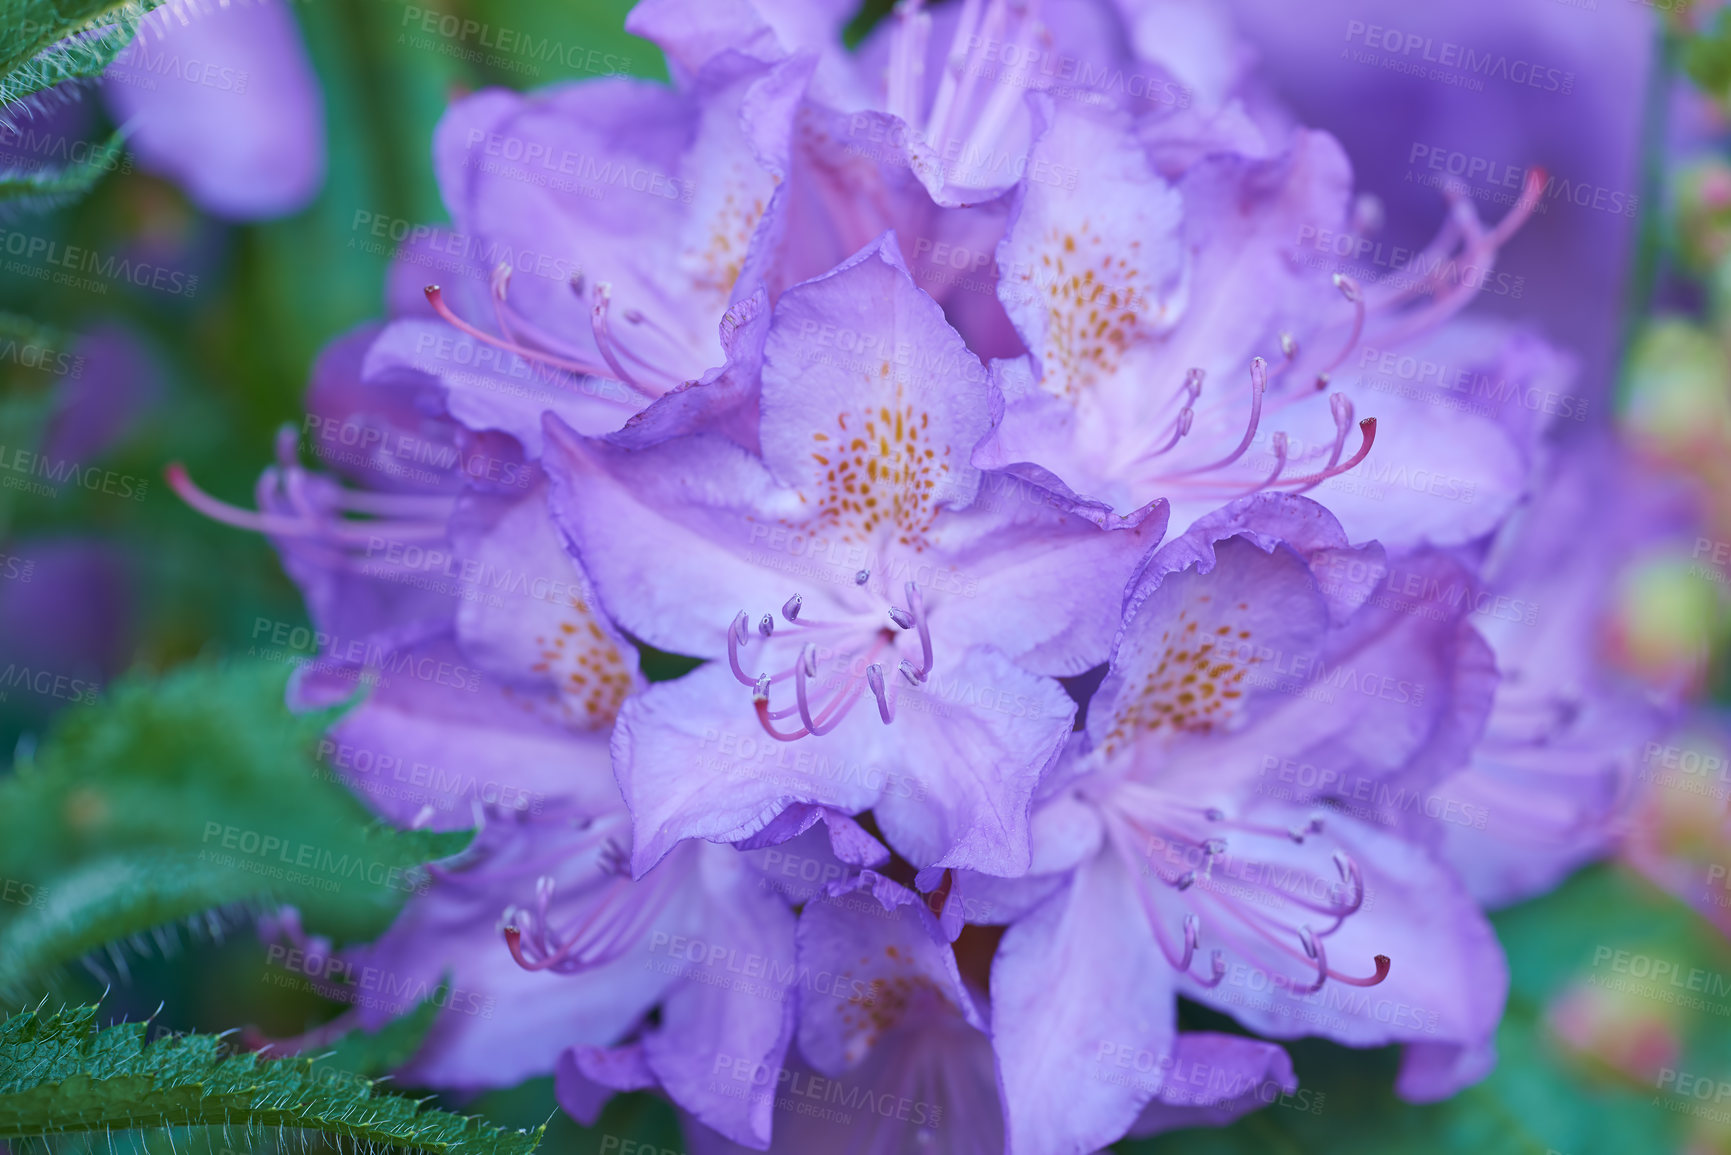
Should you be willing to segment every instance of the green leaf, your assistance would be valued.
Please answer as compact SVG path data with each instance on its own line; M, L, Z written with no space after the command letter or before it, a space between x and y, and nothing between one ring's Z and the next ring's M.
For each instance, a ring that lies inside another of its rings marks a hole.
M80 700L61 711L39 749L0 784L0 878L29 900L0 903L0 992L16 999L68 962L214 909L294 904L309 927L341 939L371 937L383 930L407 896L428 884L421 864L457 853L470 837L466 832L396 831L383 826L332 776L321 771L314 751L334 712L294 715L283 704L287 667L255 662L187 666L157 680L134 676L117 684L103 701L81 683L68 687ZM42 678L42 672L0 664L0 681Z
M448 974L438 991L407 1013L394 1019L372 1033L357 1029L342 1036L319 1058L334 1068L373 1078L390 1073L405 1065L418 1051L439 1014L442 992L447 989L450 981Z
M0 206L9 212L42 212L84 195L107 173L118 166L124 147L123 133L117 130L101 146L94 148L84 160L58 169L22 169L0 170Z
M63 83L87 80L100 74L131 41L142 18L164 0L3 0L0 4L0 27L5 33L0 50L0 123L11 124L9 117L25 97Z
M1469 1151L1476 1155L1621 1155L1629 1151L1684 1150L1694 1104L1575 1051L1557 1038L1548 1024L1548 1010L1563 992L1612 988L1621 977L1609 964L1618 951L1673 963L1681 973L1731 974L1731 954L1723 940L1688 908L1619 870L1599 866L1578 875L1553 894L1497 914L1493 920L1510 959L1512 992L1497 1038L1499 1064L1487 1079L1444 1102L1426 1105L1403 1103L1391 1091L1399 1059L1398 1050L1353 1051L1314 1039L1288 1044L1300 1082L1299 1094L1275 1102L1226 1128L1188 1130L1116 1147L1127 1155L1253 1155L1327 1150L1332 1155L1443 1155ZM1712 1014L1678 1013L1662 981L1634 998L1635 1010L1673 1028L1681 1046L1675 1069L1724 1079L1731 1061L1731 1036L1723 1029L1731 1004L1722 1002Z
M1710 29L1687 37L1681 45L1681 63L1688 76L1707 94L1721 99L1731 96L1731 16L1722 8Z
M18 1138L119 1128L199 1126L247 1131L257 1128L300 1128L346 1139L453 1155L528 1155L539 1143L541 1131L505 1131L479 1120L424 1108L420 1102L377 1092L370 1080L310 1059L270 1059L231 1050L219 1036L169 1035L147 1042L145 1023L127 1023L96 1030L94 1005L50 1014L24 1013L0 1023L0 1138Z

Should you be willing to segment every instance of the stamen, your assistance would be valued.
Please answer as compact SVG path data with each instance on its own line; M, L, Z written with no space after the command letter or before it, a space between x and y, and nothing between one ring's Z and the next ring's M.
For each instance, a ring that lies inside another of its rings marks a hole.
M791 623L797 622L802 605L802 596L796 593L785 602L781 611L785 619Z
M1297 356L1298 346L1296 341L1292 334L1283 331L1279 335L1279 342L1284 358L1289 362Z
M1344 975L1336 971L1329 971L1329 977L1346 984L1359 987L1369 987L1377 985L1386 980L1391 968L1391 961L1388 955L1379 954L1374 956L1375 973L1371 976L1362 978Z
M1251 380L1251 410L1247 427L1239 445L1227 456L1212 463L1176 473L1171 477L1184 477L1212 471L1231 464L1239 459L1253 442L1260 419L1264 395L1267 384L1266 362L1259 356L1253 359L1250 366Z
M1002 134L1007 123L1016 110L1023 107L1023 91L1014 84L1002 84L997 86L988 99L984 109L979 113L965 142L957 155L963 158L991 155L991 142ZM1020 13L1021 21L1015 39L1003 59L1026 60L1037 58L1032 43L1042 28L1038 15L1039 0L1025 0Z
M1171 450L1191 430L1195 411L1189 406L1185 406L1179 412L1173 424L1173 431L1166 441L1158 447L1141 455L1133 464L1160 456Z
M1286 479L1281 485L1299 485L1308 488L1324 480L1348 472L1365 459L1374 443L1378 419L1371 417L1361 420L1358 424L1363 439L1357 452L1345 463L1305 477Z
M1317 390L1326 387L1331 372L1342 364L1356 346L1363 332L1366 316L1366 305L1359 285L1352 277L1337 272L1332 279L1335 286L1354 307L1354 318L1352 327L1346 340L1339 352L1319 371L1316 382Z
M606 363L618 380L652 400L662 396L660 392L652 389L636 379L623 365L617 355L609 321L609 314L611 299L611 284L598 281L593 290L591 314L592 326L598 349Z
M1176 968L1181 971L1187 971L1199 945L1200 937L1200 919L1194 912L1185 914L1183 925L1183 952L1181 964Z
M932 642L922 596L915 583L910 580L905 587L914 622L920 638L922 649L922 662L917 671L919 679L922 683L931 672L934 664Z
M892 605L888 610L888 614L894 623L902 630L912 629L915 624L913 617L907 611Z
M761 635L766 639L770 638L774 631L774 621L773 616L769 614L763 615L758 624L758 629Z
M1186 405L1193 405L1200 396L1205 377L1205 370L1198 367L1193 367L1186 371L1186 377L1181 389L1187 396Z
M485 332L458 317L443 300L441 286L429 285L423 289L428 302L438 316L462 332L483 343L512 353L530 362L538 362L579 375L608 377L612 375L600 367L536 350Z
M892 41L888 89L886 103L889 111L911 126L917 123L917 110L924 72L927 47L931 26L931 16L921 10L920 0L904 0L896 8L900 34Z
M822 736L834 730L848 711L841 705L845 698L849 706L859 693L857 686L842 690L821 718L812 716L808 696L807 679L815 676L817 667L816 647L808 643L803 649L795 668L794 683L799 715L807 733L814 736Z
M183 464L173 461L163 470L170 488L190 507L213 520L238 528L273 536L324 538L345 545L363 545L376 540L386 531L394 540L435 540L445 537L447 529L443 522L385 524L373 522L347 522L337 519L321 522L309 516L299 518L241 508L222 501L200 489L192 480Z
M882 669L879 664L874 663L866 668L866 680L877 702L881 720L886 724L893 723L896 703L887 695Z
M767 683L760 679L754 679L746 674L739 660L739 650L749 639L748 615L742 609L727 630L728 657L732 673L741 684L749 686L763 685L763 693L767 696Z
M297 469L299 465L298 450L298 432L292 424L284 423L277 431L274 448L278 465L285 470Z
M1320 482L1321 478L1327 476L1337 463L1344 447L1345 441L1352 424L1354 410L1351 400L1343 393L1334 393L1329 398L1330 411L1336 422L1336 434L1327 462L1318 475L1319 480L1303 486L1292 492L1299 493L1306 492Z
M1252 492L1257 492L1274 484L1287 464L1288 444L1287 434L1283 431L1276 431L1271 438L1271 446L1276 460L1270 475Z
M957 45L972 45L978 42L974 38L980 15L981 0L964 0L963 7L945 64L943 75L926 126L926 140L937 148L941 137L947 134L949 121L959 87L959 80L967 65L967 56L957 53Z
M862 569L856 572L854 579L856 585L863 586L870 580L870 571Z
M767 676L758 683L759 689L754 695L754 706L762 729L771 737L779 741L791 742L807 736L810 732L804 728L790 734L779 731L772 725L766 688Z
M926 680L912 664L909 660L902 659L897 668L910 685L919 686Z

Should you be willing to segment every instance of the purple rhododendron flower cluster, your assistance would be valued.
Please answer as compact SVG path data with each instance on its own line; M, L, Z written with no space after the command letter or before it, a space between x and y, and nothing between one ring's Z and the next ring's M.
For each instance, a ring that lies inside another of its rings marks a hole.
M1364 230L1345 153L1252 88L1235 34L1211 7L1108 0L904 4L850 54L839 4L643 0L627 24L666 52L673 85L618 78L464 96L444 115L432 151L451 226L418 230L391 270L388 318L334 342L315 369L306 427L327 472L306 469L288 432L249 512L218 503L176 471L175 488L209 515L269 534L305 595L323 651L294 681L300 708L351 702L320 753L380 815L406 826L480 830L376 943L340 952L344 971L388 978L351 1016L374 1027L409 1009L389 992L446 981L450 1000L408 1073L421 1085L479 1090L554 1072L562 1105L587 1122L616 1091L656 1089L686 1115L694 1150L1091 1152L1125 1135L1224 1122L1299 1089L1283 1040L1318 1035L1353 1047L1403 1046L1398 1092L1416 1102L1447 1097L1490 1071L1509 973L1484 911L1546 890L1617 841L1644 746L1672 722L1674 703L1598 657L1610 565L1688 524L1608 429L1527 401L1570 394L1577 365L1537 333L1468 310L1545 188L1536 172L1494 221L1448 186L1431 243L1378 282L1302 261L1303 238ZM1245 1033L1180 1031L1179 997L1234 1018ZM1387 380L1498 384L1458 406ZM334 954L289 916L271 928L309 959ZM701 660L682 677L645 678L669 653Z

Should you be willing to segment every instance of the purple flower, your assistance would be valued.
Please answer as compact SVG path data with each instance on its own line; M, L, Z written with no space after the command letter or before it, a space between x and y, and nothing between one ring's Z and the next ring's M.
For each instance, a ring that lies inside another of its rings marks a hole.
M969 988L951 948L915 894L870 870L830 884L826 894L806 903L797 930L798 1052L782 1067L723 1060L716 1065L716 1083L746 1099L778 1107L772 1153L846 1149L877 1154L928 1148L983 1155L1004 1150L1001 1111L981 992ZM693 1137L693 1149L704 1152L738 1150L699 1130Z
M1507 978L1497 940L1460 883L1422 847L1367 821L1294 795L1272 771L1298 758L1325 766L1341 781L1395 781L1483 714L1485 675L1450 668L1481 663L1482 646L1450 655L1451 631L1401 638L1375 604L1376 583L1336 577L1354 561L1381 561L1378 547L1351 547L1327 511L1301 498L1263 496L1234 504L1161 549L1132 593L1107 678L1089 705L1086 741L1051 780L1035 822L1035 871L1070 875L1060 889L1013 923L992 966L993 1027L1013 1151L1091 1150L1121 1136L1150 1102L1158 1081L1112 1079L1104 1059L1123 1053L1176 1056L1174 995L1185 994L1275 1038L1322 1034L1353 1046L1409 1043L1399 1089L1413 1099L1441 1098L1488 1071Z
M1090 180L1074 187L1030 180L1019 188L1009 230L997 251L999 297L1030 351L1027 357L993 364L1007 398L1004 422L978 461L1003 467L1027 460L1051 470L1076 489L1125 509L1158 496L1171 500L1179 526L1238 496L1263 491L1314 494L1340 516L1351 534L1397 547L1426 542L1456 544L1495 528L1525 484L1535 422L1519 404L1456 405L1442 392L1467 381L1497 380L1504 395L1563 390L1567 365L1535 340L1480 326L1446 321L1473 299L1475 288L1449 280L1464 264L1482 273L1530 210L1537 186L1494 228L1481 224L1468 199L1457 199L1446 227L1410 271L1369 284L1312 270L1293 250L1301 237L1346 229L1351 176L1337 144L1322 134L1299 131L1272 157L1213 151L1174 173L1163 172L1159 153L1120 115L1049 104L1029 163L1090 172Z
M636 821L633 866L641 873L681 838L745 839L795 800L875 813L894 847L918 865L967 865L994 874L1019 874L1027 862L1025 811L1035 783L1069 734L1073 704L1052 676L1082 673L1106 654L1119 589L1164 524L1157 507L1123 520L1053 491L979 473L967 457L990 426L992 394L984 373L930 300L914 287L887 236L829 275L782 295L764 351L762 461L730 443L700 435L633 452L582 439L550 422L546 466L556 480L556 514L608 613L627 632L661 648L719 659L682 680L653 688L628 708L615 735L615 768Z
M1234 0L1211 8L1235 26L1255 58L1254 78L1264 114L1290 115L1337 136L1375 208L1344 234L1308 237L1303 246L1311 256L1362 245L1353 262L1382 269L1423 246L1442 189L1455 179L1481 204L1511 205L1529 171L1539 172L1541 195L1519 243L1478 294L1485 315L1534 323L1579 358L1582 373L1570 392L1577 404L1605 405L1620 356L1623 293L1647 196L1641 176L1641 128L1652 98L1661 21L1686 6L1604 5L1583 11L1476 1L1420 11L1394 0L1331 0L1299 6L1272 0Z
M731 54L707 67L687 94L624 78L561 86L528 97L491 89L451 106L433 142L435 165L454 229L431 231L399 260L392 282L414 276L427 297L421 304L393 291L406 315L387 326L367 356L367 376L411 370L444 384L451 413L474 430L496 429L516 436L530 457L539 455L541 413L552 411L585 434L612 433L631 418L622 440L635 444L687 430L699 418L721 431L753 417L764 271L779 216L768 209L786 169L791 110L805 77L798 62L771 68Z
M143 17L137 36L103 75L103 94L114 118L123 124L141 166L178 182L196 203L213 214L239 220L267 219L294 213L307 205L322 187L326 167L323 101L299 31L287 5L270 0L214 3L209 0L174 0Z
M1484 735L1473 747L1471 760L1436 790L1447 819L1439 824L1442 850L1483 906L1502 906L1551 889L1576 867L1609 851L1627 824L1642 762L1678 711L1675 696L1640 685L1611 667L1602 651L1618 573L1633 557L1683 543L1691 512L1682 492L1645 470L1608 431L1578 437L1551 452L1531 501L1514 515L1489 551L1482 590L1474 590L1475 622L1493 649L1501 677Z

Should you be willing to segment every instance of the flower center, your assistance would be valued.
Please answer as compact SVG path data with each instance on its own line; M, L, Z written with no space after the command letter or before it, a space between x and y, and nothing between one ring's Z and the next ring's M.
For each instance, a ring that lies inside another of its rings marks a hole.
M905 583L906 607L888 603L869 589L870 571L861 570L854 576L862 609L835 620L812 620L803 614L803 597L795 593L781 608L781 618L791 629L782 630L778 638L775 615L763 614L753 631L748 614L741 610L728 630L728 660L735 679L752 690L754 709L764 730L772 737L787 742L833 732L868 689L876 701L881 721L886 725L894 721L901 682L886 676L884 663L895 660L903 635L918 641L918 661L901 658L895 669L909 685L922 685L931 673L934 659L927 607L915 582ZM775 672L748 673L745 650L754 645L759 649L758 666L766 665L772 649L779 649L785 659L789 639L797 648L793 661ZM771 699L776 686L792 683L794 703L776 708ZM797 715L802 727L790 732L777 729L776 722Z
M1098 800L1113 848L1137 882L1135 888L1154 938L1172 966L1209 988L1219 985L1226 973L1225 949L1211 949L1207 975L1190 973L1206 932L1234 954L1271 976L1278 988L1300 995L1314 993L1330 980L1364 988L1384 981L1391 965L1388 956L1377 954L1370 976L1346 974L1330 965L1325 942L1365 903L1363 875L1353 859L1337 848L1331 855L1335 878L1317 869L1315 841L1324 833L1324 819L1313 816L1305 825L1287 829L1230 817L1218 807L1197 807L1145 784L1119 779ZM1181 930L1177 943L1169 930L1175 920Z

